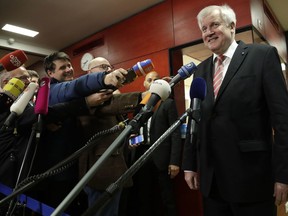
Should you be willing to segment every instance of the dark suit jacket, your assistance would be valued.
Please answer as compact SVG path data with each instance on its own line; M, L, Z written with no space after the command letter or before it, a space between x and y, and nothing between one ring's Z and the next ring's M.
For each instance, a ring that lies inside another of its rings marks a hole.
M200 175L200 188L204 196L208 196L211 188L212 180L214 175L221 194L226 200L234 202L244 202L266 200L273 196L273 183L276 181L288 184L288 95L277 52L275 48L270 46L257 44L249 45L240 42L234 54L218 94L218 98L214 101L212 78L213 71L212 56L200 64L194 77L203 77L207 83L207 95L201 104L202 118L200 124L197 144L191 145L189 135L185 143L183 169L198 171ZM273 143L272 126L275 132ZM195 147L198 153L196 161Z
M152 155L152 159L159 170L167 170L169 165L171 164L180 166L181 158L181 153L182 147L181 140L180 129L176 129L170 136L161 143ZM153 144L162 134L166 132L169 127L178 119L178 115L176 105L174 100L169 98L162 103L152 116L150 130L150 134L151 144Z

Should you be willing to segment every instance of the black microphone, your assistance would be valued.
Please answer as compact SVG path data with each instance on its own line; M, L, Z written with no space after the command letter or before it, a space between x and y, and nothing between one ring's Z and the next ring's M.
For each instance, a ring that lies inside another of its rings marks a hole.
M178 71L178 74L174 77L172 79L169 83L171 88L175 85L180 81L185 79L189 77L197 70L197 66L192 62L191 62L187 64L182 66Z
M23 91L25 86L25 85L22 81L17 78L13 78L8 81L8 82L3 88L3 92L0 93L0 113L4 112L9 110L9 109L13 103Z
M152 82L152 83L149 89L149 93L148 93L139 104L144 105L138 114L130 121L130 125L135 127L133 128L138 128L144 123L153 115L153 111L158 108L160 100L165 101L169 96L171 92L171 88L169 84L169 83L164 80L159 79ZM139 123L141 124L139 126L138 122Z
M127 84L130 83L136 79L137 77L144 76L148 73L154 70L154 66L151 60L149 59L145 60L140 62L138 62L131 68L127 69L127 75L125 75L125 82L124 80L123 84Z
M28 104L34 93L38 85L35 83L33 83L31 82L24 91L11 106L10 109L10 114L4 123L1 129L1 130L5 130L11 126L15 121L18 116L21 115Z
M190 129L191 141L194 134L195 135L197 132L198 124L201 118L200 110L200 106L202 101L206 96L207 91L206 82L203 78L199 77L193 80L190 89L190 94L192 109L192 115Z
M17 50L15 51L14 51L5 55L5 56L0 59L0 72L5 70L7 71L11 71L17 68L18 68L25 63L28 59L25 53L21 50Z
M168 98L171 93L171 88L169 84L164 80L159 79L152 82L152 83L149 89L149 91L151 94L151 95L145 106L144 106L142 110L144 111L149 110L147 111L152 111L154 107L160 100L164 101Z

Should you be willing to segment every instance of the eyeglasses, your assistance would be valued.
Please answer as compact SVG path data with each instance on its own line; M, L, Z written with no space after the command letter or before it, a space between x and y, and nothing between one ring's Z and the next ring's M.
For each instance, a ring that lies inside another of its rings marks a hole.
M22 81L27 81L28 80L29 81L30 80L30 76L24 75L18 77L17 76L13 77L16 78Z
M114 67L110 65L102 64L101 65L95 66L90 69L91 70L95 68L101 68L105 71L108 71L109 69L112 70L114 69Z

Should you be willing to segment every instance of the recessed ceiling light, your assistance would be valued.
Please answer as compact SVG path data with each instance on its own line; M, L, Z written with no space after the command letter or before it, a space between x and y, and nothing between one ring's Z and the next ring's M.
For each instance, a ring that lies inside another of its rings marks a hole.
M4 24L6 25L2 27L2 30L8 31L24 35L31 37L35 37L35 36L40 33L38 32L24 28L8 24Z

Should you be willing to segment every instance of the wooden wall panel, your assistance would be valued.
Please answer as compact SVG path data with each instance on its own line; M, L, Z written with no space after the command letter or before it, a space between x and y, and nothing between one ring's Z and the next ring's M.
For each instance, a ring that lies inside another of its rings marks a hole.
M201 38L201 34L196 19L197 15L201 9L209 5L216 4L222 4L226 3L233 8L236 14L237 18L237 28L252 24L251 23L250 8L250 0L240 0L242 1L228 0L224 1L210 0L209 1L197 0L192 1L190 0L173 0L173 19L175 35L175 46L181 45Z
M108 50L108 44L105 36L106 34L106 30L101 31L103 32L97 33L88 38L84 39L78 43L72 45L68 47L63 50L65 52L70 56L73 67L75 72L74 73L74 77L78 77L82 75L87 73L83 71L82 70L80 66L80 62L82 55L86 52L87 52L91 53L94 57L101 56L105 58L109 59ZM99 40L99 39L103 39L103 44L95 47L91 47L85 51L82 52L75 55L74 52L75 50L79 49L89 43Z
M109 59L116 63L122 62L128 59L133 59L137 57L145 56L148 53L152 53L157 52L161 50L167 49L173 45L173 26L171 14L171 6L170 1L166 1L160 4L141 13L132 17L131 18L113 26L111 29L110 27L106 36L109 44Z

